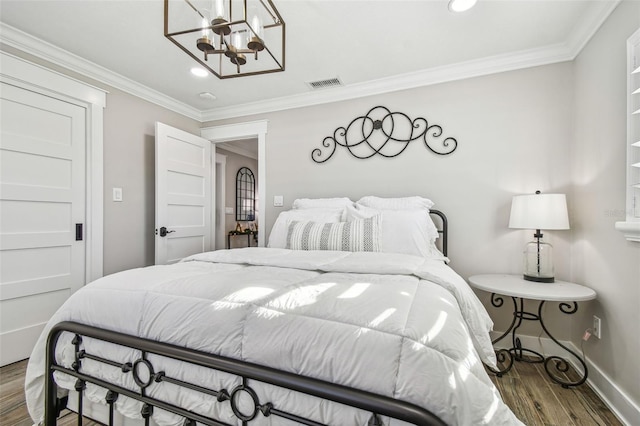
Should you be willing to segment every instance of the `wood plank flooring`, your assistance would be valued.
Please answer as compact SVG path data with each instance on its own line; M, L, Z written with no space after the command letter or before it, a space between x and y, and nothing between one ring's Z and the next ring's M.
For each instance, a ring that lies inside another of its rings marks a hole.
M514 367L505 375L498 377L489 372L492 381L499 391L504 401L521 421L527 425L562 426L579 426L584 425L617 426L622 424L587 384L567 389L550 380L542 363L515 362ZM574 381L578 379L572 368L568 373L567 379Z
M0 424L4 425L29 426L33 424L27 413L24 397L24 374L26 367L26 360L0 368Z
M27 410L24 393L24 383L27 360L25 360L0 368L0 426L32 426L33 422L30 417ZM77 419L74 413L65 410L62 414L58 422L58 426L66 426L77 425ZM84 420L83 426L96 426L100 424L89 420Z
M500 392L505 402L514 412L519 419L529 426L584 426L588 425L617 426L622 424L588 386L584 385L575 388L565 389L549 380L542 364L535 364L517 361L511 371L499 378L489 372L492 380ZM24 398L24 380L27 360L0 368L0 426L29 426L33 424L28 414ZM58 425L64 426L76 424L75 415L69 414L59 420ZM94 422L87 421L83 425L98 425Z

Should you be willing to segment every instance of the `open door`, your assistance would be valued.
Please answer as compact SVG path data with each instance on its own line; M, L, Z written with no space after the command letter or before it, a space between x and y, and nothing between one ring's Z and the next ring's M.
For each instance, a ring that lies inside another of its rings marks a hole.
M162 123L156 122L155 166L156 170L155 235L155 264L174 263L187 256L211 250L212 232L212 202L213 198L212 170L215 166L211 156L211 142L200 137L166 125Z

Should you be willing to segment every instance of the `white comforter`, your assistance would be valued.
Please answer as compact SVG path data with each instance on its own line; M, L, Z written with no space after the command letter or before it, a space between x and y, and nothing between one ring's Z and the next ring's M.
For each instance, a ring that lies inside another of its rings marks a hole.
M44 414L44 360L46 335L53 324L69 320L244 360L400 399L425 407L451 425L520 424L505 405L484 370L481 361L494 366L495 360L488 333L493 325L487 313L463 279L441 261L425 260L414 256L373 253L294 251L279 249L249 248L211 252L193 256L178 264L129 270L99 279L74 294L51 319L36 346L28 366L25 386L29 411L34 420L41 421ZM277 408L333 425L365 425L371 415L331 403L319 404L307 396L280 390L267 394L269 386L253 383L262 402L277 399ZM225 422L237 423L227 403L220 404L200 394L154 384L147 390L154 396L176 402L195 411L215 415ZM239 379L217 372L174 366L172 376L220 389L234 389ZM135 351L85 339L86 351L124 362L139 358ZM118 369L101 366L85 359L82 369L136 390L130 374L123 378ZM69 335L62 336L57 351L59 361L69 366L74 359ZM115 405L124 416L139 418L139 403L122 397ZM180 424L178 417L156 409L153 419L160 425ZM279 418L259 416L251 425L292 424ZM88 399L102 401L105 390L88 386ZM177 361L150 358L157 372ZM58 374L57 381L60 387L73 389L74 380ZM391 425L405 424L394 420Z

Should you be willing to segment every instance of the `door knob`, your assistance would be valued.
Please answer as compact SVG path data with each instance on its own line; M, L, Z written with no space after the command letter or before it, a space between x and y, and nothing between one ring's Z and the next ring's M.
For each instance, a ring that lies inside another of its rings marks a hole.
M161 227L160 230L160 237L165 237L167 234L175 232L175 230L170 230L168 231L166 227Z

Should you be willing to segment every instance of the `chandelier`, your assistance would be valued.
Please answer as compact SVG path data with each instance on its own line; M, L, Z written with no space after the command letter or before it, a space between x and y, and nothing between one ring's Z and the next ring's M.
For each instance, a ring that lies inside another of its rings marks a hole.
M211 73L222 79L284 71L285 65L285 24L271 0L164 0L164 35Z

